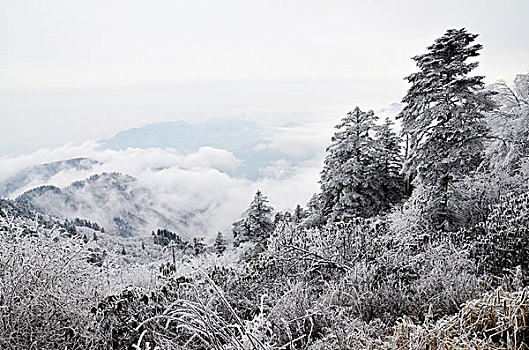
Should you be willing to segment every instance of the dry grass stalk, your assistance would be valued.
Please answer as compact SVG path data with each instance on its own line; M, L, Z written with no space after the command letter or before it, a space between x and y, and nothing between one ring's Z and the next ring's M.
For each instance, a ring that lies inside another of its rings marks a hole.
M435 323L426 322L422 325L416 325L409 319L405 317L397 325L391 348L422 349L426 350L471 349L489 350L496 349L529 349L529 300L528 296L529 288L525 288L514 292L506 292L500 289L487 294L481 298L467 302L458 314L442 318Z

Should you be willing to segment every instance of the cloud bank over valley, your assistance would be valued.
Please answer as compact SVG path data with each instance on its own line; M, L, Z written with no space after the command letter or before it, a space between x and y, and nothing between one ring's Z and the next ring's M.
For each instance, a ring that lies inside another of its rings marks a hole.
M78 145L69 144L58 148L42 150L21 156L0 158L0 189L2 196L15 199L27 191L43 185L51 185L63 191L52 199L40 195L39 206L55 207L50 213L72 219L76 216L113 226L112 216L102 214L113 210L107 200L93 193L80 195L72 193L72 183L100 174L122 173L136 179L127 183L143 195L133 199L138 206L145 206L163 216L165 220L141 218L147 224L140 234L146 234L164 224L174 226L165 228L181 231L185 234L211 237L218 231L229 231L231 223L240 217L258 188L266 194L277 211L292 210L298 203L304 205L319 187L318 181L326 146L330 141L334 125L327 123L291 123L279 126L261 126L240 118L212 119L196 125L180 121L154 124L121 132L111 139L102 142L88 141ZM68 197L83 204L68 209L57 202ZM115 204L114 209L136 215L133 210ZM101 184L90 191L105 191Z

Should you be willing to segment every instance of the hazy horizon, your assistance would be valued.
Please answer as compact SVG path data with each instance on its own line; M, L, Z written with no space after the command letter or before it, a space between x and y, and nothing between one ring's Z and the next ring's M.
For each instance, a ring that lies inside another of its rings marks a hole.
M364 110L379 109L401 100L408 87L403 78L416 70L411 57L423 53L432 42L450 28L466 27L470 32L479 34L478 42L484 45L476 74L485 75L487 84L502 79L510 83L516 74L528 72L529 52L523 45L525 33L529 32L529 24L524 17L529 11L529 5L521 0L484 4L480 1L450 1L426 6L420 1L366 3L358 1L278 1L256 2L241 1L213 2L156 1L148 4L139 1L87 2L67 1L51 2L1 0L0 27L0 156L13 156L30 153L43 148L57 148L67 143L80 144L86 141L109 138L119 131L156 122L182 120L197 122L217 117L243 117L270 126L288 122L306 121L333 125L357 104Z

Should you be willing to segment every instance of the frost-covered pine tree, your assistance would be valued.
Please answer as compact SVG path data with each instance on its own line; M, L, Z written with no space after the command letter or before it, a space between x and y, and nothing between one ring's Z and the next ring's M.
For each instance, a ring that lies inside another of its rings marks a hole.
M491 169L498 171L504 171L510 176L518 175L524 166L529 166L529 74L518 74L515 79L512 87L508 86L504 81L493 85L493 89L497 94L493 97L499 108L490 114L489 121L491 132L496 139L487 147L486 165Z
M390 209L391 206L403 200L405 195L404 178L401 173L403 161L403 157L401 153L401 145L402 139L397 135L393 129L394 122L390 119L386 118L383 124L376 127L375 142L375 167L376 171L373 175L376 180L378 180L377 186L379 190L378 195L379 210L384 211Z
M192 253L193 254L196 256L197 256L205 252L206 245L204 243L204 237L194 237L191 243Z
M353 111L348 113L336 127L338 130L332 138L332 143L327 149L327 155L324 162L324 167L321 173L321 203L324 215L329 220L333 221L348 220L356 216L368 217L376 213L374 199L377 186L373 184L373 178L375 150L375 141L372 134L377 118L372 111L362 112L358 106Z
M221 255L226 251L227 247L226 241L223 234L219 231L215 239L213 247L215 253L220 256Z
M292 216L292 221L297 224L301 223L307 216L307 215L306 211L302 208L300 204L297 204L297 205Z
M484 89L483 76L469 76L470 72L478 66L478 62L467 62L468 59L479 55L482 45L473 43L478 35L469 33L464 29L450 29L440 38L436 39L433 45L429 46L427 53L413 57L420 71L405 77L412 85L402 101L406 105L397 118L402 119L402 132L408 142L404 170L407 180L417 177L418 183L437 186L447 194L449 182L476 169L482 158L483 140L487 133L485 119L485 112L489 111L495 106L490 97L491 93Z
M237 246L241 243L247 241L258 242L268 238L274 229L274 225L272 219L273 208L268 203L268 198L259 190L258 190L245 213L247 217L233 224L234 245Z

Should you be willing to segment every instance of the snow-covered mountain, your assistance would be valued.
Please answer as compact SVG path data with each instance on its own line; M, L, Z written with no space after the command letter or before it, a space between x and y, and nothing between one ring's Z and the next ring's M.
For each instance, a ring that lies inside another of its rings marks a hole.
M87 158L74 158L43 164L32 165L21 170L0 182L0 197L10 197L26 190L48 183L48 181L56 175L62 172L73 171L84 171L92 169L95 165L100 165L101 163L93 159Z
M167 209L160 203L152 192L141 186L135 178L118 173L105 173L94 175L87 179L74 182L68 186L61 188L50 185L38 187L28 191L17 197L16 201L32 208L41 213L65 220L79 218L86 219L99 224L108 232L123 236L146 235L158 228L169 228L175 231L186 233L187 229L186 217L189 218L193 216L192 212L182 213Z

